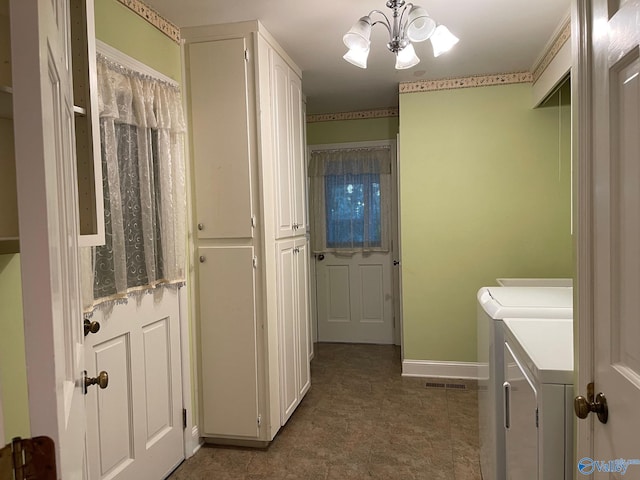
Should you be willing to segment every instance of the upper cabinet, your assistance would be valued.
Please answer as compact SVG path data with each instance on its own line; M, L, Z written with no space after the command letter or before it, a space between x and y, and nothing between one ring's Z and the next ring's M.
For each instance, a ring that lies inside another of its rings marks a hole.
M235 238L250 238L253 234L251 159L252 152L248 105L248 84L246 58L247 47L245 38L230 38L209 42L196 43L188 45L189 71L189 88L191 121L192 153L195 174L194 178L197 228L198 239Z
M276 232L277 238L285 238L303 234L307 231L306 198L306 174L304 158L303 129L304 128L302 87L300 78L279 55L272 51L270 56L273 93L272 101L273 115L275 129L274 140L275 144L274 155L276 176L275 181L276 201L275 210Z
M75 132L79 218L80 246L104 244L104 228L102 186L102 173L97 104L94 15L93 0L71 0L70 5L71 43L71 53L73 73ZM0 254L19 252L19 232L14 147L12 86L10 18L9 0L0 0L0 172Z

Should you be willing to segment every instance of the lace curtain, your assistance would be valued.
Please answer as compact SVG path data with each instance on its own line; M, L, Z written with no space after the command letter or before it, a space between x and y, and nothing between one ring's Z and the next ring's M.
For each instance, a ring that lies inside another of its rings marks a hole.
M97 65L101 148L102 157L106 244L92 249L89 261L93 288L85 288L84 297L85 307L89 310L97 304L110 300L126 298L131 292L148 289L161 284L179 284L185 281L186 214L184 147L185 125L179 88L147 76L133 72L99 55Z
M309 169L310 183L311 229L312 248L315 253L330 252L348 254L359 252L389 251L389 227L391 188L391 151L389 147L372 147L351 149L317 150L311 152Z

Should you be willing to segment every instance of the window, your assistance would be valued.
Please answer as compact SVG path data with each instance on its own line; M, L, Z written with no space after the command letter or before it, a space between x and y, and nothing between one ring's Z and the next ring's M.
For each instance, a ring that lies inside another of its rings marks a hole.
M314 253L335 252L349 254L357 252L389 251L389 238L391 187L391 172L392 152L389 146L367 146L358 148L322 149L312 151L309 167L310 184L311 228L311 243Z
M376 174L329 175L325 177L326 244L328 248L380 247L381 239L380 175Z

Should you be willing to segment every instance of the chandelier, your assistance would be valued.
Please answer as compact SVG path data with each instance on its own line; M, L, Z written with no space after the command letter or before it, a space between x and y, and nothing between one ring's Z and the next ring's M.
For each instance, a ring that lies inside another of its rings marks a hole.
M343 58L350 63L361 68L366 68L370 47L370 36L372 25L381 24L387 28L390 40L386 47L396 55L395 69L406 69L417 65L420 61L411 42L421 42L431 38L434 56L437 57L449 50L460 40L449 31L446 26L437 24L435 20L430 17L425 9L417 5L400 0L388 0L385 5L392 10L392 22L381 10L373 10L366 16L361 17L343 37L344 44L350 49ZM384 18L375 21L371 18L376 13Z

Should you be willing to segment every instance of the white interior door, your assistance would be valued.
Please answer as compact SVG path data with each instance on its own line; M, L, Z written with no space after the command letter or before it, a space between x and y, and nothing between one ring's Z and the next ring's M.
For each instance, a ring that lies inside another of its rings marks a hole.
M618 1L594 0L592 4L593 88L594 109L593 114L593 189L588 193L593 202L593 283L591 292L593 300L593 378L596 393L603 392L607 398L609 415L607 423L603 424L591 414L588 421L593 423L593 460L638 459L637 433L640 428L640 417L636 409L640 401L640 324L637 317L640 306L638 287L640 283L640 178L640 30L638 22L640 15L640 2L636 0ZM591 464L578 465L585 474L591 469L598 479L598 464ZM631 465L626 475L630 478L640 477L640 466ZM580 349L580 368L587 366L590 360L583 360L586 352ZM585 385L579 385L580 393L585 394ZM605 478L621 478L619 473ZM583 422L580 432L587 432Z
M341 256L328 253L315 256L318 321L318 342L342 342L390 344L394 343L392 264L392 253L373 253L364 255L360 253L349 256Z
M177 288L158 288L151 294L145 294L110 309L97 309L91 320L100 323L100 331L88 335L86 341L86 367L89 372L107 371L109 375L109 387L103 390L94 389L87 392L87 441L89 476L91 480L159 479L164 477L184 459L183 440L179 299Z
M83 380L84 360L78 260L78 224L73 107L68 2L61 0L46 0L32 1L12 0L10 4L16 170L17 176L23 301L31 431L34 436L46 435L55 440L59 479L83 479L85 413L84 409Z

